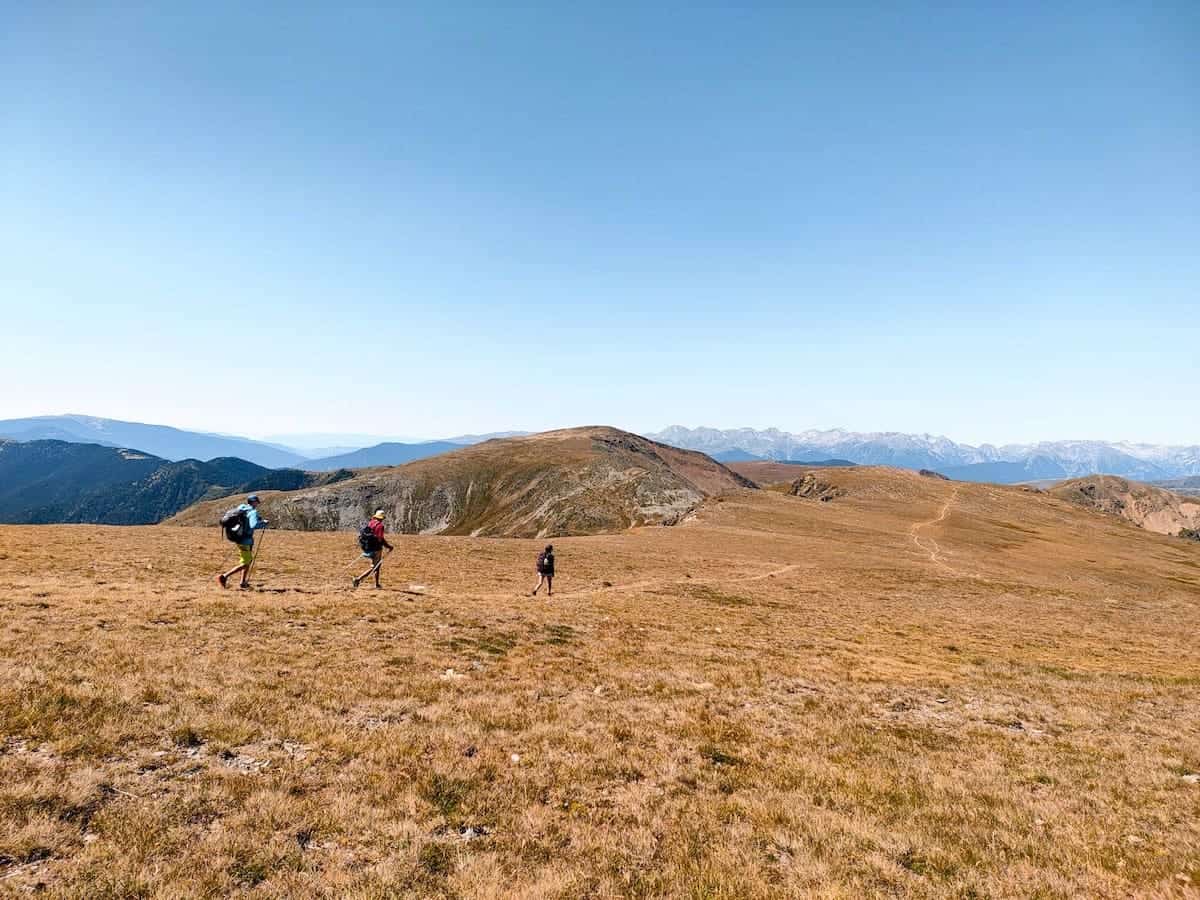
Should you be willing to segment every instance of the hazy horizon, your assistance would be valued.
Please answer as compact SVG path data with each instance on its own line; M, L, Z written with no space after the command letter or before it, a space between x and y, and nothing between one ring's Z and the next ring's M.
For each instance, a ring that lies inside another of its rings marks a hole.
M284 445L296 450L337 446L359 448L383 442L418 443L442 441L457 437L507 432L535 432L591 426L609 426L644 435L657 434L671 427L678 426L691 429L710 428L722 431L748 429L763 431L773 429L792 434L814 431L824 432L841 431L864 434L878 434L889 433L949 439L957 444L977 447L987 445L999 447L1073 441L1090 441L1112 444L1140 444L1179 447L1200 446L1200 439L1173 443L1109 436L1053 434L1027 441L1009 440L972 440L947 432L864 428L858 429L841 426L814 426L786 427L778 424L758 426L671 422L645 429L627 427L619 422L588 421L554 425L541 429L522 428L518 426L490 429L475 428L457 432L422 435L369 435L361 433L311 432L295 432L289 436L309 439L291 444L287 439L288 434L266 434L205 428L175 421L153 421L103 416L80 412L54 413L41 413L31 416L13 416L5 414L0 405L0 421L17 418L35 418L41 416L81 416L110 419L138 424L172 427L181 430ZM312 441L317 436L322 441Z
M370 11L177 3L166 7L32 5L8 10L0 39L0 99L6 114L0 153L0 317L5 333L0 416L34 416L58 409L235 434L327 433L445 435L604 422L644 433L678 422L794 430L837 424L850 430L944 434L964 443L1026 443L1083 436L1172 445L1200 443L1191 398L1200 395L1200 54L1200 5L1099 3L1067 9L1022 2L999 7L753 8L682 5L506 8L422 3Z

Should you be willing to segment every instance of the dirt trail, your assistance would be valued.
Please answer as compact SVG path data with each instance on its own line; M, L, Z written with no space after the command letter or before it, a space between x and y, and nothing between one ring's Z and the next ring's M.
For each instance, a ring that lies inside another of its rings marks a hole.
M648 589L682 582L677 576L644 580L555 593L553 597L572 598L591 596L612 591L624 591ZM688 584L734 584L755 582L785 574L801 567L799 564L788 564L764 573L726 578L697 578L687 580ZM527 596L522 592L507 591L479 594L470 592L465 595L475 599L506 599L515 596Z
M946 573L957 576L963 576L968 574L952 567L942 559L942 549L936 540L931 536L922 538L919 533L922 529L939 524L945 520L949 514L951 508L958 495L960 489L956 486L949 497L941 508L937 516L929 520L914 523L910 528L910 538L917 548L928 555L929 560Z

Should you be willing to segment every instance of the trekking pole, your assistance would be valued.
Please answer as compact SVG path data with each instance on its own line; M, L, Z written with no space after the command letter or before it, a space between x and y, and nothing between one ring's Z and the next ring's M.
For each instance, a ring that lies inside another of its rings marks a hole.
M246 582L249 582L251 572L261 552L262 545L265 541L265 534L267 529L263 528L263 533L257 542L255 547L255 551L250 563L246 570L245 577Z
M373 567L361 576L358 576L353 579L353 585L356 589L360 583L377 571L388 554L389 556L392 550L389 550L385 553L381 554L380 560L372 566Z
M379 569L383 560L381 556L381 559L371 567L365 575L361 576L359 580L363 580L371 575Z

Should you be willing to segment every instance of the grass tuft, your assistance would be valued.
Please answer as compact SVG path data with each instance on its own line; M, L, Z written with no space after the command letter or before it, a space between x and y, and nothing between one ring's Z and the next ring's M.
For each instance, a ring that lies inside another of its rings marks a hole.
M196 729L189 725L184 725L173 729L170 733L170 738L177 746L190 748L199 747L204 743L204 740Z
M464 804L470 796L475 786L474 780L444 775L440 773L432 773L421 786L420 794L446 821L456 821Z
M744 761L734 754L712 744L704 744L699 747L699 753L701 757L716 766L739 766L743 765Z
M444 877L450 874L454 868L454 855L451 849L441 842L431 842L424 845L418 853L418 863L423 870L430 875L437 877Z

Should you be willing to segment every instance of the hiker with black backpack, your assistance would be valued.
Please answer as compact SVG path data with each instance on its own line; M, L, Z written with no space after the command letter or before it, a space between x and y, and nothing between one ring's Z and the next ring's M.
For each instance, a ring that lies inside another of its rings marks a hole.
M380 576L384 548L390 552L395 548L385 539L384 519L386 514L383 509L378 509L359 532L359 543L365 557L369 558L373 563L372 567L361 575L354 578L352 584L356 589L363 580L374 572L375 589L381 589Z
M542 552L537 556L536 568L539 578L531 595L536 596L543 582L547 585L547 596L552 596L552 584L555 568L555 561L553 551L553 546L548 544Z
M248 590L250 569L254 561L254 533L257 529L266 528L270 522L258 516L257 509L261 501L256 494L250 494L245 503L231 509L222 516L220 522L226 538L237 545L240 561L238 566L223 574L217 576L217 581L222 588L226 588L229 578L241 571L242 577L239 587Z

